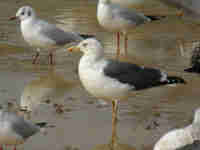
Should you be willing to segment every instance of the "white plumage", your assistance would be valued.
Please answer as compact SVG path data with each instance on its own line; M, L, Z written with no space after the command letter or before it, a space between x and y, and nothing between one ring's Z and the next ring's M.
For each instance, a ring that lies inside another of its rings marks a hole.
M57 27L53 24L51 24L37 17L37 16L33 8L29 6L24 6L18 9L15 17L11 17L11 20L16 18L20 20L20 27L24 40L30 45L36 48L37 48L37 53L35 58L32 63L36 63L39 53L40 47L43 50L47 49L49 52L50 62L52 65L53 61L53 51L60 47L61 47L72 42L77 42L86 38L90 35L82 35L78 33L72 32L66 32L63 30Z
M117 34L117 57L119 56L120 52L120 43L119 45L120 39L120 35L121 33L124 34L124 49L127 56L127 43L128 37L127 35L129 30L141 24L152 21L151 20L151 19L145 16L144 15L144 14L137 12L132 8L131 10L129 10L113 3L109 0L99 0L97 10L97 19L100 25L107 30L111 32L116 32Z
M27 120L24 120L24 118L20 116L19 116L13 112L3 111L5 110L0 110L0 149L3 150L2 146L5 145L11 145L15 146L15 150L17 145L22 144L30 137L40 131L41 127L45 127L46 125L46 123L42 123L34 124L31 122Z
M135 90L140 90L153 87L167 84L180 83L185 83L183 79L178 77L173 77L167 76L167 74L163 72L158 69L151 68L141 67L137 65L128 63L111 60L104 58L104 50L100 42L95 39L88 39L79 43L78 46L69 48L68 51L74 51L78 50L84 53L80 60L79 65L79 76L82 83L85 89L94 96L106 100L112 101L112 145L113 147L115 137L116 123L116 118L118 106L118 101L124 100L128 97L128 93Z
M175 150L179 148L181 148L187 145L192 145L195 141L200 140L200 108L198 108L195 112L195 114L194 119L192 124L184 128L180 129L175 129L171 131L170 131L160 138L156 144L155 143L154 150Z

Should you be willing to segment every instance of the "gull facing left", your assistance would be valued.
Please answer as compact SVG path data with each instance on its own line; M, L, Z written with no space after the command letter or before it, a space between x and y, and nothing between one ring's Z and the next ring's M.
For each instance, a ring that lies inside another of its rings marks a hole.
M182 83L186 83L182 78L174 76L169 76L164 72L157 69L151 68L141 67L135 64L128 63L111 60L104 58L104 50L100 42L93 38L85 40L81 42L76 46L72 47L67 50L72 51L80 51L84 53L80 60L78 69L79 73L79 77L85 89L94 96L105 100L112 101L112 143L114 142L113 138L117 136L113 135L113 134L116 129L116 121L118 105L118 100L124 100L128 97L128 93L135 90L140 90L153 87L158 86L169 84Z
M37 17L35 11L32 7L28 6L23 6L17 11L16 16L10 18L10 20L18 19L20 20L20 24L21 32L25 41L30 45L37 48L37 52L34 59L33 60L33 64L35 64L39 56L39 53L40 49L44 49L44 48L48 49L49 53L49 63L53 65L53 54L54 50L67 44L74 42L80 41L86 38L90 37L90 35L85 35L73 32L66 32L61 29L57 27L53 24L49 24L49 23Z

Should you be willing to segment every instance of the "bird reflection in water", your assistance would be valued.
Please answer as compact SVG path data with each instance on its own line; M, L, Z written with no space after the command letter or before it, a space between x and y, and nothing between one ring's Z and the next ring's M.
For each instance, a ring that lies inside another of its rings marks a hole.
M120 140L118 135L117 134L116 125L117 127L117 122L115 122L115 126L112 131L112 133L111 142L110 142L107 144L103 144L95 146L96 147L91 150L136 150L136 148L131 145L127 144L124 144L120 143Z
M71 81L66 81L63 76L59 74L54 71L50 70L45 74L40 76L39 79L33 80L28 83L24 88L24 90L21 96L21 100L20 103L21 109L23 109L29 112L32 112L37 113L37 111L40 111L41 107L38 106L46 106L52 104L52 105L56 110L57 113L57 108L59 108L59 112L62 112L60 111L61 107L59 106L63 106L64 99L65 95L69 93L69 90L73 88L76 84L75 82Z

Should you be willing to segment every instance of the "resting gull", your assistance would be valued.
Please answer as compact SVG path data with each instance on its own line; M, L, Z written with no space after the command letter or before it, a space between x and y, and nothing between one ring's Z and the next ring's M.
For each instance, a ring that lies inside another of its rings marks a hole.
M91 37L90 35L85 35L72 32L66 32L52 24L50 24L47 22L38 18L35 13L34 9L29 6L23 6L17 11L16 16L10 18L10 20L19 19L20 21L20 25L22 34L25 41L30 45L37 48L37 52L34 59L33 60L33 64L35 64L39 56L39 52L41 48L47 48L49 51L49 63L53 65L53 51L57 48L63 46L72 42L75 42L80 41L86 38Z
M199 150L200 148L200 108L198 108L195 112L194 119L191 125L188 126L184 128L179 129L175 129L167 133L162 137L161 137L155 145L154 148L154 150Z
M97 17L99 24L107 30L116 33L117 41L117 57L119 57L120 53L120 34L122 33L124 36L124 47L125 55L127 56L128 40L128 36L127 35L129 30L138 26L142 24L156 20L159 20L165 16L159 16L161 17L155 16L145 16L144 14L137 12L133 8L130 10L126 8L122 7L119 7L121 6L110 2L110 0L99 0L98 4L97 13Z
M35 124L27 120L24 120L24 118L20 116L19 116L13 112L9 112L4 110L0 110L0 150L3 150L3 146L12 145L14 146L14 150L16 150L16 146L20 144L22 144L30 137L40 131L42 131L41 129L46 127L47 125L47 123L43 122Z
M96 97L101 98L105 100L112 101L112 133L114 133L115 129L117 111L118 107L118 100L124 100L128 97L128 93L135 90L140 90L157 86L168 84L181 83L186 83L182 78L174 76L169 76L164 72L157 69L151 68L141 67L137 65L129 63L116 61L107 59L104 58L104 50L100 42L94 38L90 38L82 41L76 46L72 47L67 50L71 51L75 51L77 50L83 52L83 55L80 60L79 65L79 76L82 83L86 90L90 93ZM111 136L115 138L115 135Z

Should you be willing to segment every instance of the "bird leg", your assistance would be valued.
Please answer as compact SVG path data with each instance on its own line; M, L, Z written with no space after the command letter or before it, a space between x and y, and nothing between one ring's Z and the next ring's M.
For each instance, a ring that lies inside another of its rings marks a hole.
M32 64L36 64L37 61L40 54L37 50L35 57L34 55Z
M183 53L185 53L184 46L184 42L181 40L176 41L178 42L178 44L180 51L181 56L182 56L186 55Z
M16 145L15 145L13 150L16 150Z
M53 65L53 53L51 51L49 54L49 64L52 65Z
M128 46L128 37L125 33L124 38L124 46L125 56L128 56L128 50L127 52Z
M111 140L111 146L112 150L114 150L114 146L116 142L117 136L116 132L117 118L118 103L117 99L116 101L112 101L112 140L111 138L112 142Z
M119 58L120 54L120 32L118 32L116 33L117 41L117 60Z
M3 150L3 146L1 144L0 149L1 150Z

